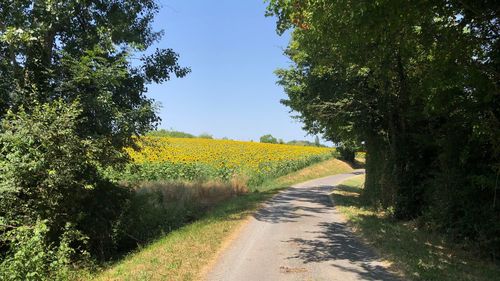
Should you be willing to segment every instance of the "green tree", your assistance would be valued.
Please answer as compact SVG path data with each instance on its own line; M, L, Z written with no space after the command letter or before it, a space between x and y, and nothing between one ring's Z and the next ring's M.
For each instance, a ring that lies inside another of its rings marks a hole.
M198 138L207 139L213 139L213 136L211 134L207 133L203 133L199 135Z
M99 180L97 168L91 163L99 158L99 150L95 150L91 140L82 139L78 135L77 129L81 111L77 103L68 106L63 102L59 101L52 105L36 105L32 108L32 112L28 113L21 107L15 114L10 110L0 124L0 199L1 203L0 210L1 217L12 225L33 225L39 216L49 220L49 226L58 225L62 228L67 221L75 221L76 217L80 211L73 209L87 192L86 190L94 188Z
M457 237L480 239L488 245L500 246L498 237L500 213L496 198L499 189L495 179L500 171L500 122L498 80L499 33L497 4L492 1L354 1L326 1L270 0L268 14L278 16L277 28L280 33L293 27L292 39L285 52L295 64L290 68L278 70L279 83L284 87L289 99L282 102L294 110L309 132L323 134L325 138L351 149L366 141L367 157L367 177L365 197L382 206L395 208L395 216L402 219L414 218L423 215L430 220L429 224L443 229ZM461 210L469 210L465 217Z
M169 80L172 74L181 77L188 73L189 69L181 67L177 64L178 56L170 49L161 49L145 52L152 44L161 38L162 32L153 31L151 24L154 16L158 10L158 5L152 0L81 1L73 0L66 1L2 0L0 4L0 95L0 120L8 109L16 112L21 105L29 112L34 102L45 103L60 97L69 103L78 99L82 110L82 121L78 129L79 135L101 140L105 145L103 163L118 158L121 147L132 144L131 136L141 134L151 130L159 119L155 113L155 102L145 96L146 85L153 82L160 83ZM137 63L131 64L130 60L138 58Z
M278 140L270 134L267 134L260 137L260 142L263 143L270 143L277 144L278 142Z
M0 0L0 220L11 228L34 225L38 219L46 221L48 240L59 240L68 221L90 238L90 247L104 255L113 247L115 224L127 200L127 191L116 187L100 175L104 168L127 162L128 158L122 148L134 145L134 137L154 129L159 119L154 101L145 95L148 84L166 82L173 75L183 78L190 70L178 65L178 55L171 49L149 49L163 34L152 29L153 16L158 12L158 6L154 0L81 1L77 0Z
M195 136L191 134L185 132L173 130L169 130L161 129L159 130L151 131L147 133L147 136L160 137L183 138L195 138Z

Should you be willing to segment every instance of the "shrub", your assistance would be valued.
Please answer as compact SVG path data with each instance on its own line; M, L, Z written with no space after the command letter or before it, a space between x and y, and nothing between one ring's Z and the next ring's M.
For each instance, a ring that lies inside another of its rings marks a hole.
M96 147L91 140L80 138L76 131L81 111L77 102L69 105L61 101L57 101L50 104L35 105L30 112L22 108L16 115L10 111L0 125L0 216L7 220L9 224L20 225L33 225L38 218L47 219L46 223L53 232L58 233L67 222L75 222L81 211L80 202L87 195L88 191L96 186L98 175L94 164Z
M62 101L55 101L48 104L35 104L29 111L22 108L15 114L10 111L0 124L0 217L6 224L16 227L35 225L38 219L42 219L49 230L46 234L49 242L58 242L68 223L72 224L92 241L101 245L90 244L92 253L103 252L98 249L112 248L114 225L118 223L127 199L127 191L115 186L102 178L98 171L102 147L100 143L96 143L90 138L80 137L77 128L81 121L81 112L78 102L68 104Z
M342 145L342 146L337 147L337 151L339 152L340 156L341 159L345 161L350 163L354 163L355 159L356 151L354 148Z
M9 280L68 280L72 272L71 267L71 263L75 255L86 256L85 252L80 250L76 250L70 245L73 243L81 244L85 242L82 235L68 224L65 228L60 240L57 244L49 242L47 238L50 230L44 221L38 221L33 227L23 226L12 229L6 232L2 237L3 243L7 242L9 246L9 250L6 256L0 263L0 280L8 281Z
M205 133L203 133L199 135L198 138L207 139L213 139L213 136L211 134Z
M195 138L195 136L191 134L179 131L171 130L159 129L161 130L157 130L149 132L146 134L147 136L158 137L162 137L181 138Z
M89 238L87 248L94 258L104 261L114 257L122 251L121 246L119 242L125 214L129 208L134 194L132 189L122 186L116 185L106 181L102 181L93 189L88 191L88 195L81 203L80 208L82 208L81 216L78 221L77 228Z
M260 137L260 142L263 143L270 143L277 144L278 142L278 140L270 134L266 134L268 135L264 135Z

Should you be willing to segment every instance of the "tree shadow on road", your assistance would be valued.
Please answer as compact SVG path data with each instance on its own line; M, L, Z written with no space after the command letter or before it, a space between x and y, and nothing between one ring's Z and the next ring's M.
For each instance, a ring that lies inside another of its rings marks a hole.
M380 263L380 258L370 249L358 240L346 224L337 222L331 223L320 223L321 231L311 232L317 235L312 239L295 238L288 241L293 243L299 247L298 253L294 256L288 258L290 259L298 259L305 263L317 263L326 262L342 271L355 273L364 280L400 280ZM337 262L338 260L348 261L348 264L354 266L345 266Z
M339 222L323 222L318 225L320 230L312 232L314 239L306 239L299 237L284 242L292 243L299 248L297 254L288 259L298 259L305 263L321 263L325 262L345 272L352 272L365 280L400 280L386 269L376 254L358 240L346 224ZM278 194L268 201L266 205L254 214L255 219L270 223L292 223L308 217L312 217L324 213L332 214L333 203L329 195L334 188L330 185L322 185L315 187L306 186L290 188ZM345 192L357 192L354 188ZM339 260L346 261L341 263L335 262Z
M272 223L283 223L294 222L301 218L311 216L320 213L330 212L333 205L328 195L326 195L333 187L328 185L311 188L304 187L296 188L291 188L280 193L275 196L270 200L258 211L253 215L256 220ZM294 204L298 202L303 203L308 206Z

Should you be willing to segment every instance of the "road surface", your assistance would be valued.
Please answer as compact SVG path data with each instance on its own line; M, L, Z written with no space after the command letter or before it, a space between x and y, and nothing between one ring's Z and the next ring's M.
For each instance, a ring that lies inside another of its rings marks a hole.
M374 252L364 245L352 234L341 215L334 209L329 194L334 186L351 177L365 172L361 170L357 170L350 174L336 175L310 181L296 185L278 194L269 201L257 212L253 216L238 236L221 255L213 268L208 273L206 277L207 281L229 281L302 280L327 281L340 280L344 281L355 280L398 280L395 276L388 272L383 261L378 258Z

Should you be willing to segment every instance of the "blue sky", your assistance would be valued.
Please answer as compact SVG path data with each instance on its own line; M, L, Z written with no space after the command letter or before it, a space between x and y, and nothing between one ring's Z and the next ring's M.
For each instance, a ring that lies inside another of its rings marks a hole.
M216 1L194 0L161 0L162 9L155 19L154 29L164 29L165 35L155 47L164 48L173 48L180 56L181 65L190 67L193 71L183 79L173 79L161 85L153 85L149 87L148 95L162 104L160 115L163 120L160 127L167 129L171 128L196 134L209 133L218 138L225 137L242 140L258 140L260 136L270 133L285 140L300 139L314 140L312 136L307 136L298 122L290 117L289 109L278 102L286 97L282 88L276 85L275 69L288 66L290 62L282 53L288 42L290 35L278 36L275 31L275 19L264 17L266 4L261 0L220 0Z

